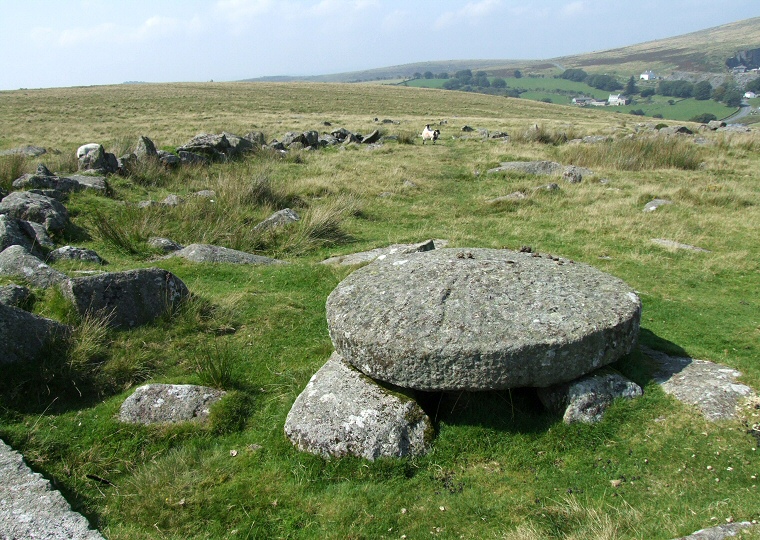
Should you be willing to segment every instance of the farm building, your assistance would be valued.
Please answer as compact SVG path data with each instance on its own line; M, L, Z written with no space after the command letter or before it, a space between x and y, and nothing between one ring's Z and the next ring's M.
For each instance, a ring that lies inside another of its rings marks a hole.
M618 95L611 94L608 99L608 104L611 106L615 106L626 105L630 103L630 98L621 94L616 94Z
M647 81L654 80L657 78L655 74L650 70L648 70L640 74L640 80L645 80Z

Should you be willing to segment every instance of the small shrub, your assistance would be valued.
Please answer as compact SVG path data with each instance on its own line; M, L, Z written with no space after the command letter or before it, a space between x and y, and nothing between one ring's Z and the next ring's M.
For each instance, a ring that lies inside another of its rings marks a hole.
M645 115L645 112L641 109L634 109L630 111L630 115L643 116Z

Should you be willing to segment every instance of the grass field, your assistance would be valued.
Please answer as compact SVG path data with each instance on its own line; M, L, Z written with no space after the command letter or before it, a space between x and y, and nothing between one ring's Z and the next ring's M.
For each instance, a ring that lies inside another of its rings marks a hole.
M679 99L656 95L649 98L636 98L633 103L627 106L600 108L604 112L621 112L628 113L632 110L643 110L646 117L661 115L663 119L682 121L687 121L696 116L705 113L712 113L719 119L725 118L736 112L736 108L732 108L711 100ZM595 89L583 83L552 77L524 77L518 78L509 77L505 79L509 89L519 90L521 99L550 102L555 104L570 105L574 97L583 96L606 100L612 92ZM403 83L403 85L421 88L441 88L446 81L445 79L414 79Z
M380 128L388 136L417 134L426 123L438 123L443 135L436 145L388 141L374 151L361 146L294 153L282 160L263 152L240 161L177 172L148 169L130 178L112 178L113 196L73 194L67 204L75 227L56 242L92 248L109 261L108 270L155 266L170 270L184 281L197 298L170 319L130 331L109 331L71 363L26 376L10 373L0 383L0 437L22 453L32 467L48 476L109 539L328 538L670 539L727 521L760 520L758 440L753 437L758 411L747 405L740 420L712 423L668 396L652 380L652 366L638 350L615 366L645 388L643 398L614 404L599 425L568 425L540 408L531 389L439 396L433 412L438 436L425 457L369 462L355 458L325 459L299 452L285 437L282 424L295 398L332 351L325 318L326 295L352 270L318 264L328 256L439 237L456 247L531 248L589 264L624 280L636 290L644 303L640 342L657 350L718 362L743 371L742 382L760 389L760 246L757 241L760 218L760 137L756 134L703 133L708 143L636 133L638 117L471 93L377 85L212 83L73 88L0 93L0 150L34 143L51 151L37 160L0 157L0 188L41 161L62 174L76 169L75 150L81 143L100 142L109 152L124 153L144 134L163 148L175 148L199 133L265 131L268 141L289 131L343 128L364 133ZM225 387L237 396L208 426L144 427L119 424L114 418L123 400L141 382L199 383L203 378L204 360L222 355L231 367ZM149 235L168 236L181 243L207 242L288 259L291 265L270 267L195 264L179 259L157 259L145 243ZM549 179L517 174L486 174L502 161L540 159L587 166L596 173L581 184L561 184L560 192L536 192L524 200L492 205L490 199L548 183ZM306 217L298 228L265 241L250 234L251 225L287 204ZM139 210L121 203L188 194L202 189L216 190L216 203L189 199L185 206ZM55 292L35 291L33 311L83 327ZM541 144L529 135L535 123L554 140L606 134L615 140L601 145ZM132 256L102 234L104 221L123 231L137 249ZM463 125L511 133L510 143L460 131ZM704 247L708 252L663 249L651 242L656 237ZM651 213L641 212L645 203L659 196L675 203ZM55 268L70 273L98 268L85 263L56 263Z

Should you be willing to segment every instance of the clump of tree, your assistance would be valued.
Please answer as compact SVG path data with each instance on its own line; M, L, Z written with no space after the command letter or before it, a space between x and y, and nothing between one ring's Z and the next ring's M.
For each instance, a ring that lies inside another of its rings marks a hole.
M642 90L641 89L640 96L643 98L651 97L652 96L656 93L655 89L650 87L651 88L646 88Z
M709 81L702 81L695 84L693 90L693 97L697 100L702 100L700 101L708 100L712 97L713 87Z
M658 84L657 93L661 95L682 98L688 98L692 97L694 89L694 84L685 80L665 81L663 80Z
M703 113L695 116L691 118L690 117L690 121L699 123L703 123L705 124L718 118L712 113Z
M724 103L727 107L740 107L744 93L734 80L727 80L713 90L712 97L713 100Z
M590 75L585 78L585 83L594 88L606 91L615 91L623 88L623 86L615 77L608 75L600 74L598 75Z
M638 93L639 91L638 87L637 87L635 78L632 75L625 86L624 90L624 94L631 96Z
M745 91L749 91L757 93L760 93L760 78L756 78L746 84L745 89Z
M577 82L583 82L589 75L582 69L566 69L560 76L560 78Z

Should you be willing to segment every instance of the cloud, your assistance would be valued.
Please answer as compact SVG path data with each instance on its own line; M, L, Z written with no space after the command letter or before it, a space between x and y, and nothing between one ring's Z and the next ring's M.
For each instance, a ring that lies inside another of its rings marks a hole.
M576 0L564 6L561 11L563 15L572 16L586 12L588 10L587 3L582 0Z
M482 0L478 2L469 2L459 10L444 12L435 20L434 27L439 30L454 26L462 21L466 21L470 24L474 24L485 17L497 10L502 4L501 0Z

